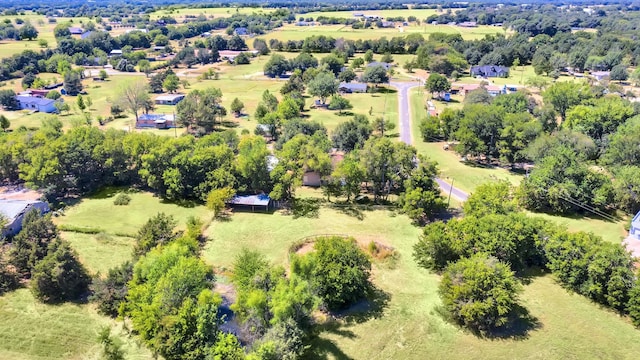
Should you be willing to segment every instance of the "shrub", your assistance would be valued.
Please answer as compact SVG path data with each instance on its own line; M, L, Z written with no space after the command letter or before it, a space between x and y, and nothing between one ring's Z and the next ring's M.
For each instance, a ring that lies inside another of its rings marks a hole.
M439 292L445 308L456 322L475 331L488 331L507 324L510 314L517 304L517 296L521 290L521 286L514 274L507 265L495 258L480 254L470 258L461 260L448 266L443 274L442 280L439 286Z
M121 206L125 206L129 204L131 200L131 197L126 194L122 193L121 193L117 195L114 201L114 205Z

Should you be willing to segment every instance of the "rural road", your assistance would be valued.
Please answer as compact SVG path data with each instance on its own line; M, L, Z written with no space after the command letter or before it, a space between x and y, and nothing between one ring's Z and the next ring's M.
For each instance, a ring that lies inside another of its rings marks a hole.
M394 87L398 90L398 112L400 137L402 141L408 144L412 144L413 141L411 125L411 106L410 102L409 89L419 86L422 86L422 82L390 82L390 85ZM441 179L436 177L435 179L442 191L447 194L451 193L453 197L460 201L467 201L469 194L458 188L452 186L452 185Z

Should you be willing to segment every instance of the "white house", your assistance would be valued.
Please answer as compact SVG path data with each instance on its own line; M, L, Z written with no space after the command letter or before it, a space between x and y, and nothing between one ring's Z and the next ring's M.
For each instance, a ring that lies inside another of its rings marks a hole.
M7 224L1 229L4 236L12 236L18 233L22 228L23 217L32 209L37 209L41 215L50 211L48 204L42 201L24 200L8 200L0 199L0 212L7 221Z

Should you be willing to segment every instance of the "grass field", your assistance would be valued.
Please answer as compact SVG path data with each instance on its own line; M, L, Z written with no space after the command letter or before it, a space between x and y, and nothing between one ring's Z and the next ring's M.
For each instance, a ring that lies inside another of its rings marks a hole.
M136 345L135 338L129 337L121 331L121 326L115 322L97 314L92 306L69 303L58 305L45 305L35 300L28 289L20 289L0 297L0 359L27 360L61 359L70 360L95 360L100 359L101 346L96 339L100 329L105 326L113 326L112 333L121 339L125 343L126 359L153 359L149 351Z
M68 208L63 216L54 218L54 222L58 224L89 228L97 228L108 234L115 235L135 234L140 227L150 218L161 212L174 216L178 223L178 228L184 229L186 220L192 215L205 221L211 213L203 206L188 204L183 206L163 200L147 192L139 192L129 193L132 202L125 206L117 206L113 204L114 198L119 190L110 188L83 199L78 203Z
M135 242L133 238L104 234L87 234L62 231L60 236L69 242L78 253L79 258L91 273L95 274L99 272L103 275L107 274L109 269L114 268L126 261L131 260L132 256L133 246ZM106 258L104 254L110 254Z
M151 19L155 20L163 16L170 16L176 18L179 23L188 15L196 16L203 15L214 18L229 17L235 14L269 13L275 11L275 8L231 7L203 8L177 8L170 5L168 8L159 10L151 13L150 14Z
M414 16L421 21L434 14L439 14L436 9L394 9L390 10L377 10L355 11L337 11L317 12L313 12L302 14L298 14L296 18L301 17L307 18L312 16L315 20L319 16L338 18L354 18L354 13L360 13L366 15L375 15L386 18L389 17L397 17L401 16L403 17Z

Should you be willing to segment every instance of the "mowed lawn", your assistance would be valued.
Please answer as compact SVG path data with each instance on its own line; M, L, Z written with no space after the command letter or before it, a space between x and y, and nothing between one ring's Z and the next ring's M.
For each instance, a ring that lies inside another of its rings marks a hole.
M135 239L130 237L124 237L104 233L96 234L87 234L65 231L61 231L61 237L68 241L77 252L80 260L92 274L97 274L106 275L108 270L116 267L127 261L132 259L133 248L135 243ZM104 254L109 254L108 258Z
M257 13L269 13L275 11L275 8L245 7L224 7L202 8L181 8L169 7L169 8L156 11L149 14L151 19L154 20L164 16L169 16L175 18L179 23L187 16L195 16L204 15L210 18L230 17L235 14L245 14L247 15Z
M174 217L178 223L178 228L183 229L188 218L192 215L205 221L212 215L203 205L188 204L184 206L161 199L148 192L136 192L127 194L132 198L128 206L117 206L113 204L115 196L119 189L106 189L97 194L83 199L78 204L68 207L62 216L53 219L56 224L85 228L96 228L107 234L120 236L127 235L135 235L140 227L150 218L161 212Z
M0 297L0 359L23 360L46 360L51 359L70 360L99 359L102 347L99 343L97 337L101 328L107 326L112 327L112 334L124 341L125 359L154 359L148 350L137 345L135 337L130 337L121 329L121 324L99 315L91 305L83 305L68 303L57 305L46 305L35 300L29 289L19 289ZM108 257L109 253L103 253L103 257Z

